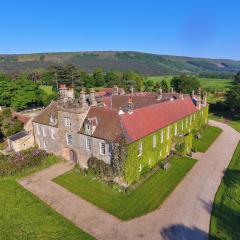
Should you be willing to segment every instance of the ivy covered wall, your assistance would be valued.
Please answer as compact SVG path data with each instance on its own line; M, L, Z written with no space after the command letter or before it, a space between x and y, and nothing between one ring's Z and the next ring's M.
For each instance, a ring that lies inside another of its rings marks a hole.
M127 150L127 155L125 160L124 169L124 179L129 183L136 181L140 178L141 174L147 170L153 167L158 163L165 159L169 155L172 145L173 141L179 141L179 143L184 143L184 147L183 154L187 154L191 151L192 143L192 132L197 131L203 126L207 124L208 114L208 106L203 108L202 108L193 114L181 120L155 132L143 138L128 145ZM142 151L139 151L140 145L142 146ZM182 138L177 137L181 134Z

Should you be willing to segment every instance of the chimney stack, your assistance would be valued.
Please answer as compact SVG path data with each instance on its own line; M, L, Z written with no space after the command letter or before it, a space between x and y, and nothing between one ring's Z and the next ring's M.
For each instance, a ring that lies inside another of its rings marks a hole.
M80 101L82 105L83 108L88 108L88 104L86 100L86 94L83 88L82 89L80 93Z
M90 102L91 106L96 106L97 104L97 102L95 98L95 92L93 88L92 88L90 92Z
M203 106L207 106L207 92L205 92L203 96Z
M162 98L162 88L160 88L157 95L157 99L159 102Z
M131 84L130 91L132 95L134 93L134 89L132 85Z
M128 103L128 108L127 109L129 114L132 114L133 112L133 104L132 99L130 96Z

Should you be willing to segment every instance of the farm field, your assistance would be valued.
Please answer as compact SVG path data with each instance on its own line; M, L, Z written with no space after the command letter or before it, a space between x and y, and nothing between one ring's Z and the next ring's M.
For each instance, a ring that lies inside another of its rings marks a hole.
M206 78L198 78L203 88L207 89L211 91L216 91L214 90L221 92L221 91L225 91L227 89L232 85L233 81L229 79L224 79ZM161 81L161 80L165 79L170 86L170 82L173 77L174 76L168 75L166 76L152 76L147 78L148 80L152 80L155 82Z

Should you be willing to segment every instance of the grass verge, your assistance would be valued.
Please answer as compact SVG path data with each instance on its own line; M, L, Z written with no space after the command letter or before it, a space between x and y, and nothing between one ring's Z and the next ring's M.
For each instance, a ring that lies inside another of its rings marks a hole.
M239 144L233 156L229 166L225 173L218 190L213 204L211 219L210 228L210 239L213 240L219 239L232 240L240 240L240 144Z
M83 176L79 171L75 170L69 172L61 176L57 177L54 181L67 189L99 207L123 220L125 220L140 216L154 210L160 206L160 205L174 189L196 162L195 159L184 157L182 158L178 157L174 157L171 161L171 167L167 170L163 170L161 169L148 178L145 182L136 189L128 194L115 190L106 184L99 181L92 176Z
M206 152L207 150L220 134L222 131L220 128L212 126L207 125L203 130L201 134L201 138L199 139L194 138L193 141L193 148L197 151L202 152Z
M10 240L19 239L38 240L42 239L46 240L51 239L65 240L80 239L93 239L93 238L78 228L69 221L49 207L48 205L44 203L16 182L17 179L46 168L53 164L57 163L59 159L53 156L49 156L43 164L26 170L17 176L13 176L0 178L0 228L1 230L0 235L0 239L6 239Z

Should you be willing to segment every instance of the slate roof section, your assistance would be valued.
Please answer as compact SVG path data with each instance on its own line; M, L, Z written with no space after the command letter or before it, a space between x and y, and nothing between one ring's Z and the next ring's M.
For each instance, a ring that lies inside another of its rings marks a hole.
M125 133L125 137L128 143L138 140L152 133L173 123L176 122L197 111L197 109L192 100L191 97L185 97L182 99L178 99L171 101L167 101L157 104L146 107L141 108L134 110L132 114L126 113L120 116L123 128Z
M56 101L52 101L50 105L43 110L40 114L33 119L33 122L39 123L44 125L48 125L52 126L52 124L50 124L50 116L51 114L56 117L57 117L57 112L58 102Z
M92 118L97 118L97 126L92 136L98 138L107 140L111 140L113 141L123 136L119 115L117 110L102 108L104 107L91 107L87 115L87 118L91 119ZM80 133L84 134L84 126L81 127Z
M19 132L9 137L9 140L14 141L18 140L28 135L28 132L24 131L20 131L22 132Z
M177 94L164 93L161 100L157 100L157 94L144 94L140 95L131 94L127 95L113 95L109 97L105 97L101 99L102 103L104 103L105 107L110 108L112 108L118 110L121 108L122 110L127 111L127 109L129 98L132 100L134 109L136 109L144 107L162 102L167 101L171 99L171 97L178 98L179 98L179 94L175 93Z

